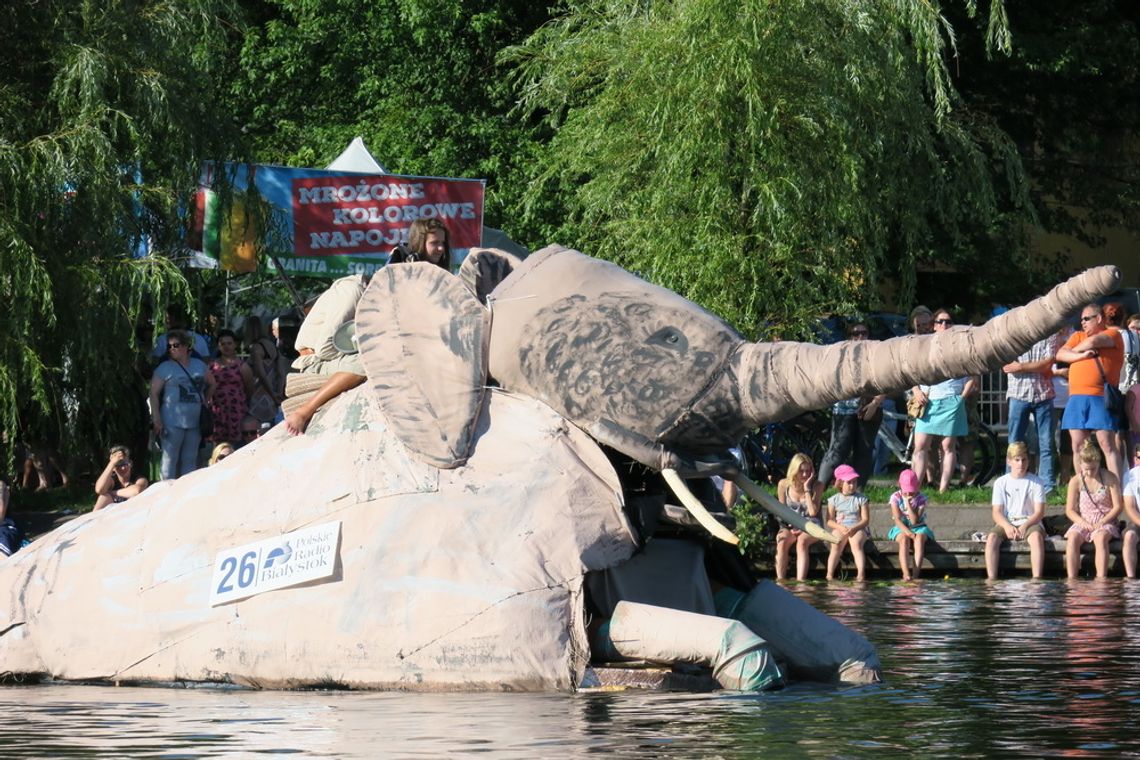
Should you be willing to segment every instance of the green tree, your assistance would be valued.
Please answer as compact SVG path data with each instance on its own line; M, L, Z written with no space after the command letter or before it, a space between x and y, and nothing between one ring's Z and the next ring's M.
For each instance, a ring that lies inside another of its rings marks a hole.
M686 0L647 3L618 0L569 0L565 14L505 56L517 67L517 86L528 112L543 115L557 132L539 159L529 193L536 204L546 195L564 198L569 214L551 235L627 266L704 304L750 335L766 324L788 335L822 312L850 311L873 304L882 276L901 277L904 301L914 289L916 261L934 252L949 265L971 257L980 240L1015 244L1033 213L1015 144L984 115L961 109L947 66L955 38L937 3L890 0L862 3L827 0L764 1ZM1004 51L1010 46L1001 1L990 2L984 32L989 50Z
M255 145L258 161L296 166L324 166L359 135L388 171L406 174L477 177L488 180L486 212L491 223L511 225L505 209L514 206L521 192L520 168L532 153L533 126L507 116L513 104L512 91L494 61L499 49L524 39L547 18L546 4L512 0L387 0L365 4L351 0L259 0L249 6L259 20L246 36L240 59L245 75L233 83L231 99Z
M218 109L217 82L226 76L226 50L241 21L230 0L109 0L101 1L45 0L5 4L0 11L4 42L0 47L0 67L5 73L0 89L0 296L5 320L0 335L0 456L9 464L16 440L54 443L91 456L111 440L133 441L146 427L141 406L142 375L136 368L150 307L160 312L170 300L188 301L189 286L173 260L181 254L186 204L203 158L232 155L232 121ZM149 242L151 256L136 255Z
M1099 245L1104 228L1121 227L1140 233L1140 64L1140 6L1128 0L1042 0L1031 3L1010 4L1009 23L1016 44L1010 54L981 67L986 54L974 35L966 35L960 43L963 65L957 72L957 84L968 109L986 114L1015 141L1032 180L1030 189L1044 229L1073 235L1092 246Z

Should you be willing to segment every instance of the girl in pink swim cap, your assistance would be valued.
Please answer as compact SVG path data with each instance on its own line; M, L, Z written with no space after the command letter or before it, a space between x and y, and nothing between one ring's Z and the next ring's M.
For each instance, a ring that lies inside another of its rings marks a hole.
M827 569L827 580L833 580L844 549L850 544L852 556L856 566L857 580L865 581L865 558L864 544L869 533L870 514L867 497L858 491L859 475L851 465L843 464L835 469L834 476L839 492L827 500L827 526L840 540L830 548Z
M901 472L899 478L899 490L892 494L889 501L894 522L888 534L888 539L898 542L899 560L903 580L911 580L912 574L910 561L911 547L913 545L913 578L919 577L924 557L924 544L928 538L933 539L934 535L932 531L925 523L927 499L919 490L918 476L912 469L906 469Z

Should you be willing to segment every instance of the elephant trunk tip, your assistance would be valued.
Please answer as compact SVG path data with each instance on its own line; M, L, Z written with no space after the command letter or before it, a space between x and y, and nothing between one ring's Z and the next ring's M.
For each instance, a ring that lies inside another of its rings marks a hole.
M1105 293L1109 293L1118 289L1122 280L1122 275L1118 267L1114 265L1104 265L1091 270L1096 280L1095 288Z

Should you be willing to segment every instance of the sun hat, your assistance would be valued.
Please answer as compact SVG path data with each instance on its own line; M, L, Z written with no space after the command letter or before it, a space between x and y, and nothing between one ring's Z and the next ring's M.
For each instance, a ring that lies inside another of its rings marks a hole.
M859 479L860 476L852 466L846 464L842 464L835 469L834 474L835 481L853 481Z
M341 324L334 333L333 344L337 351L343 354L354 354L358 353L358 348L355 329L355 320L350 320Z
M906 492L917 492L919 488L918 477L914 470L910 469L905 469L899 474L898 484L901 491Z

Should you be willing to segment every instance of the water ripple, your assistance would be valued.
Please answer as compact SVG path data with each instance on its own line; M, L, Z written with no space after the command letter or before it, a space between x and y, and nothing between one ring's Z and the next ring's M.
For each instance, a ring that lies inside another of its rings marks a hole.
M854 758L920 754L926 757L1140 757L1135 727L1140 713L1140 629L1131 624L1140 606L1140 584L1121 580L1065 582L1010 579L996 582L972 580L861 584L793 584L790 589L875 641L887 674L885 685L851 688L802 683L768 694L587 693L574 695L270 692L200 689L118 688L56 685L0 689L0 707L9 718L0 729L0 755L34 758L219 758L294 755L317 758L438 757L473 753L496 758L581 757L605 753L607 757L749 758L756 757Z

